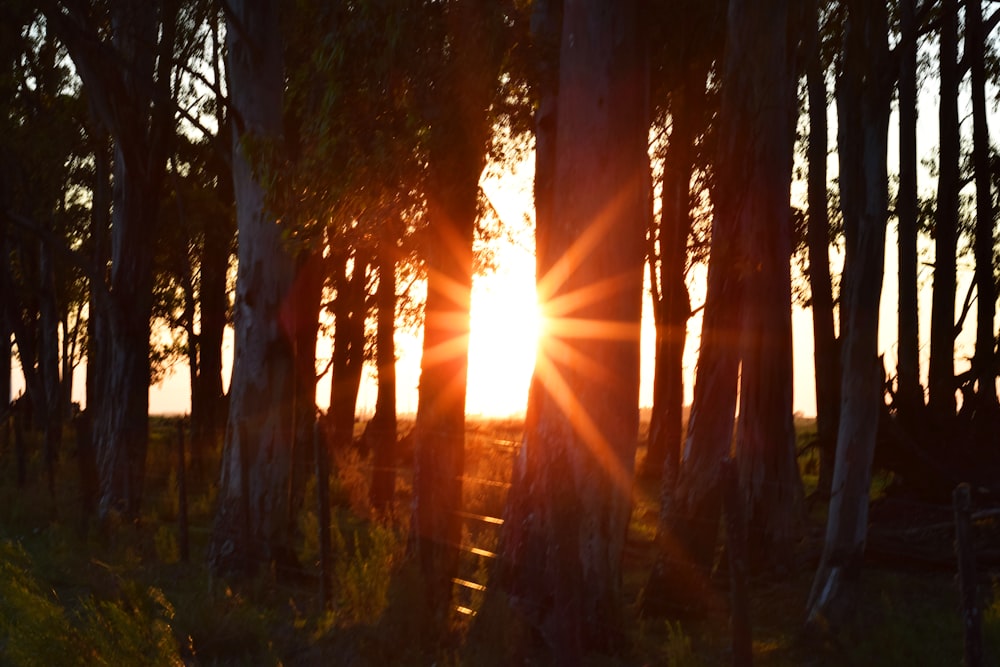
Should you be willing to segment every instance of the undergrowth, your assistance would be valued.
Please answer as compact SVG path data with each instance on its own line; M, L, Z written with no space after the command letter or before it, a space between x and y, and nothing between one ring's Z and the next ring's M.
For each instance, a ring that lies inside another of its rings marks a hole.
M305 483L303 506L296 519L296 553L302 568L293 578L266 572L239 584L211 578L204 562L215 498L214 475L204 469L187 476L191 561L182 563L177 532L178 504L173 421L153 419L149 454L145 511L138 522L104 530L82 512L71 451L62 458L55 498L47 493L36 443L32 443L28 485L16 488L11 448L0 446L0 665L457 665L546 664L552 653L521 654L519 647L538 641L500 594L487 595L477 587L488 587L500 536L499 524L520 432L518 422L485 422L471 427L467 443L463 542L477 551L463 554L458 577L473 586L455 586L454 600L466 613L455 613L445 631L432 627L418 568L407 559L410 471L399 469L396 507L380 518L366 508L371 461L354 450L336 453L331 466L332 599L327 609L320 604L318 523L314 479ZM761 578L750 581L755 665L938 665L959 663L963 650L957 591L952 574L865 569L861 604L840 639L819 643L803 641L800 630L814 563L809 562L780 580ZM681 667L731 663L728 616L718 610L702 616L666 619L639 617L634 604L647 575L658 512L658 489L654 483L637 481L624 572L628 625L627 646L619 656L593 656L592 665L655 665ZM983 628L988 664L1000 661L1000 582L984 572L982 589ZM805 477L815 484L815 453L806 450L800 463ZM819 534L821 516L810 514L812 534ZM723 576L717 591L723 601L727 594ZM218 462L218 450L202 458Z

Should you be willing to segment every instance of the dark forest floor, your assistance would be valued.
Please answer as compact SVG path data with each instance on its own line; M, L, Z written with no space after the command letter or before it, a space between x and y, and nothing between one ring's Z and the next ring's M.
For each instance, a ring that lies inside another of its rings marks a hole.
M333 486L336 607L327 613L318 605L316 515L307 505L315 490L311 481L305 490L306 504L298 520L300 571L266 572L241 587L210 578L203 562L212 516L213 474L195 469L188 474L191 560L181 563L177 535L177 478L171 467L174 424L154 418L145 507L141 522L104 533L82 515L71 445L64 452L55 499L48 495L37 454L30 460L28 485L16 488L12 448L0 447L0 665L115 664L268 665L418 665L547 664L545 653L514 663L510 651L513 630L501 625L466 634L473 616L456 612L451 635L430 638L419 610L419 582L404 562L409 470L399 469L398 523L371 520L364 508L371 462L356 451L338 452ZM813 506L791 571L753 576L749 582L755 665L948 665L962 662L962 642L949 507L905 502L887 494L890 477L876 476L869 549L858 607L837 639L802 638L805 605L822 542L824 506ZM708 610L675 618L638 618L634 605L650 567L659 495L656 484L640 480L635 486L635 506L625 558L625 581L630 629L627 648L618 656L594 657L594 665L731 665L726 577L714 578ZM466 478L467 527L461 579L488 586L489 552L495 548L503 501L520 423L494 420L471 424ZM976 536L982 554L979 576L987 664L1000 664L1000 567L997 517L979 507ZM456 604L473 612L482 601L482 591L456 586ZM814 462L806 455L801 462L807 491L815 484Z

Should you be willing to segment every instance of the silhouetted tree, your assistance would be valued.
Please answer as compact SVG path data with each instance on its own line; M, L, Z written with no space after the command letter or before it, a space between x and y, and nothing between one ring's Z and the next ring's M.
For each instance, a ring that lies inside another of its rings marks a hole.
M941 0L939 75L940 85L938 178L934 224L934 262L928 383L929 395L928 405L930 417L935 428L946 429L954 417L956 408L954 362L956 328L955 324L956 260L959 214L960 166L960 136L958 98L960 78L958 60L958 0Z
M719 177L717 199L721 214L736 216L743 261L730 269L741 273L744 287L740 344L741 367L739 417L736 440L741 489L747 504L748 533L751 537L749 556L756 565L790 565L792 544L797 540L803 516L802 489L796 458L796 440L792 409L792 342L790 265L792 233L789 201L798 106L796 92L798 74L796 58L804 18L801 4L792 0L771 0L763 4L730 0L720 130Z
M560 664L579 664L585 650L611 651L623 641L621 562L628 519L638 420L638 352L646 211L649 202L644 50L637 3L589 1L563 5L560 49L554 173L550 219L539 218L537 237L540 300L550 323L542 340L529 398L525 436L515 468L505 524L503 582L512 604L546 639Z
M841 408L834 475L824 548L808 604L808 621L819 626L840 622L855 592L865 546L871 473L882 394L877 346L879 313L888 204L886 159L888 122L894 72L889 58L887 9L884 4L857 0L845 2L847 12L841 68L837 80L838 142L840 161L840 187L846 251L841 288Z
M822 496L828 496L833 472L840 398L839 393L839 353L835 326L834 305L829 250L831 240L828 207L828 98L822 27L824 1L812 0L810 25L807 29L806 66L809 124L808 151L808 218L806 234L809 261L808 272L813 329L817 440L820 453L819 477L817 489Z
M898 94L899 100L899 187L896 206L898 245L898 322L897 381L896 410L901 423L915 426L922 417L924 405L923 389L920 383L917 248L919 215L917 181L917 60L918 38L915 0L900 0L900 41L897 49L899 60Z
M431 46L431 79L421 109L427 124L427 172L425 185L427 226L423 250L427 273L427 284L420 378L414 442L415 448L411 542L427 584L428 598L438 627L443 627L461 535L461 518L457 511L461 504L464 463L465 411L468 363L469 319L473 263L473 242L478 211L480 176L485 166L493 131L491 108L497 97L507 29L503 4L468 0L429 5L435 41Z
M990 141L985 93L986 85L986 71L985 54L986 43L981 0L966 0L965 56L970 67L973 125L972 159L976 189L976 209L974 237L975 279L977 294L977 319L975 353L973 361L974 374L977 382L975 415L981 426L980 433L987 434L994 428L997 409L996 379L998 372L996 361L996 332L994 325L996 307L995 258L995 210L990 178Z
M178 3L124 2L112 4L100 20L84 2L50 0L41 4L48 23L67 48L101 123L105 126L114 140L114 178L108 295L91 316L106 319L101 331L107 340L105 364L97 385L104 396L94 420L100 487L99 513L104 518L114 511L136 516L141 501L148 436L148 392L150 376L149 340L152 299L153 263L159 205L167 158L175 129L170 85Z

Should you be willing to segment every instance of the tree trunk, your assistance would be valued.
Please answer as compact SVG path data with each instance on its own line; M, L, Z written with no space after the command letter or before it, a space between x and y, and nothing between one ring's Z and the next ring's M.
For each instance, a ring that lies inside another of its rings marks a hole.
M395 351L394 340L396 296L396 249L394 240L385 235L382 239L377 252L378 285L376 294L377 306L376 359L378 383L375 412L370 425L371 446L373 451L373 476L370 492L370 501L373 509L385 515L392 511L395 492L396 469L397 464L395 455L397 433Z
M331 384L330 413L332 428L332 443L335 449L344 449L353 441L357 401L363 372L365 333L365 321L367 313L367 294L366 289L368 261L367 252L359 249L354 252L352 273L348 278L346 271L348 257L335 261L334 276L337 291L335 305L335 329L333 375Z
M997 369L995 353L996 343L994 325L996 306L996 289L994 278L995 217L990 178L990 142L985 94L986 79L985 62L985 39L981 0L966 0L967 23L965 41L965 52L970 64L973 123L973 163L976 187L976 219L974 241L975 265L975 280L977 292L977 322L975 355L973 361L977 383L976 402L976 417L985 440L994 428L998 404L996 386Z
M960 142L958 105L959 85L957 34L958 27L957 0L943 0L941 5L939 130L940 140L940 155L934 235L935 241L934 273L931 314L929 377L929 409L933 427L937 430L946 429L954 417L956 408L954 366L956 263L960 176Z
M220 223L207 225L200 259L201 277L199 296L200 328L198 349L199 363L196 394L199 402L199 417L196 422L192 414L192 459L201 462L209 449L215 448L219 434L223 431L225 422L224 395L222 377L222 346L229 304L226 282L233 233L227 224ZM229 177L220 176L220 180L231 181Z
M295 531L297 514L305 499L305 482L314 463L314 439L317 414L316 397L316 349L323 290L326 279L327 266L322 249L302 251L296 263L296 276L290 292L282 306L282 324L293 346L294 366L293 426L290 457L292 461L288 489L289 530Z
M565 4L562 29L554 190L549 227L539 220L538 292L550 324L542 340L530 395L525 435L513 477L504 535L504 578L511 602L547 640L559 664L580 664L584 650L612 653L623 641L621 562L631 503L631 488L638 420L639 324L641 310L646 206L649 200L648 181L646 87L637 3L591 1Z
M489 3L460 0L445 7L450 46L430 119L427 188L428 244L425 249L428 278L420 380L414 442L415 452L411 530L411 543L424 576L434 626L443 629L461 534L460 510L464 467L464 416L467 384L470 300L473 267L472 250L478 205L480 175L483 171L492 128L488 112L494 93L501 59L495 36L490 34Z
M108 297L103 283L89 285L86 355L87 359L85 384L86 404L90 426L90 442L93 446L93 420L95 415L101 412L102 389L106 381L107 365L107 338L106 327L108 320L106 312ZM109 260L108 252L112 197L111 192L111 166L108 134L97 118L97 111L92 109L91 114L94 118L91 130L94 135L94 178L90 225L90 236L92 252L91 261L95 267L106 267ZM102 276L104 272L94 271Z
M841 407L835 467L823 554L807 607L809 624L815 627L833 626L842 621L853 600L865 546L871 470L882 398L877 347L879 306L884 264L884 250L888 205L886 160L888 123L892 79L889 71L888 20L885 4L853 0L848 5L842 72L837 87L841 193L846 249L841 295L842 366Z
M233 176L239 238L235 317L234 361L230 393L230 407L214 525L209 547L209 564L215 573L249 574L272 563L283 567L293 560L288 525L288 483L291 463L289 452L292 435L293 356L291 342L280 321L280 308L293 286L294 262L283 242L282 229L264 207L265 194L245 151L248 143L280 141L282 128L283 58L278 2L230 2L227 36L230 91L234 113L242 121L233 125Z
M738 199L716 187L705 304L693 398L677 480L672 492L665 485L661 494L661 509L657 530L657 555L642 597L642 608L649 613L663 613L669 606L704 605L707 576L714 559L721 508L720 461L728 458L733 440L739 366L739 341L742 312L742 272L732 270L741 261L738 219ZM740 183L734 175L730 182ZM720 162L722 169L731 168Z
M55 286L55 268L52 255L52 249L38 242L39 262L39 370L45 400L39 406L39 416L44 425L44 439L43 454L48 481L50 495L55 495L55 470L62 431L62 421L59 349L59 320Z
M102 395L94 422L100 484L99 514L103 520L115 511L136 518L142 491L148 431L149 339L152 296L152 264L160 193L174 127L170 85L177 7L173 2L158 4L135 1L116 3L110 8L111 44L99 41L99 26L76 7L43 6L47 21L65 44L97 115L115 141L109 298L98 304L92 316L99 320L95 326L108 342L101 359L106 365L99 384L92 387Z
M725 212L735 215L744 253L744 294L742 310L740 404L736 444L742 492L747 504L750 563L756 566L789 566L803 517L802 487L796 460L796 440L793 420L791 294L790 263L792 236L789 201L797 110L795 53L801 24L795 0L770 0L763 4L733 0L729 7L725 71L723 75L723 105L720 114L721 151L717 163L723 197L733 197L734 205Z
M903 0L900 4L901 35L898 50L900 57L899 83L900 181L896 209L898 221L898 342L896 410L900 423L910 429L919 430L918 423L923 418L924 394L920 381L917 266L918 208L917 173L917 28L915 22L915 0Z
M10 256L5 223L0 223L0 256L4 264L0 272L0 402L0 430L0 444L6 453L9 442L12 392L12 328L9 314L10 310L9 301L11 297L10 292L11 287L6 266Z
M834 310L829 254L830 243L827 183L828 124L827 119L827 91L824 66L821 53L819 2L814 0L812 7L813 13L807 62L807 76L809 119L808 169L808 214L807 241L809 261L808 274L810 286L814 349L817 437L820 454L819 476L817 491L822 498L829 498L833 472L840 398L839 393L840 370L839 365L839 348L835 329Z
M660 246L660 319L657 323L657 342L654 370L654 389L648 448L644 468L645 474L663 478L665 486L672 487L677 475L683 431L683 358L688 322L691 316L690 298L685 280L687 261L688 239L691 231L690 190L697 130L696 121L704 97L705 73L698 68L689 68L677 89L671 92L672 128L664 164L659 242Z

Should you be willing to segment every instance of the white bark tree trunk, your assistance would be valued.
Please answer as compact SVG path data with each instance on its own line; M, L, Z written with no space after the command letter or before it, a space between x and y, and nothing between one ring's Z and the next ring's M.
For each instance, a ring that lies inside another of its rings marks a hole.
M841 410L835 466L824 549L807 606L808 622L813 627L828 627L842 621L853 600L865 548L871 473L882 394L877 342L888 206L886 154L888 123L892 79L889 72L888 19L885 4L854 0L848 4L843 72L838 83L839 136L841 199L844 217L846 252L841 291L842 353Z
M264 208L265 194L247 151L280 140L282 128L283 46L279 29L279 2L232 1L227 34L231 101L235 112L233 139L233 175L239 237L235 316L234 362L230 393L230 409L219 485L218 506L209 552L210 567L217 573L249 573L269 564L286 565L291 558L288 525L288 481L291 463L289 452L292 435L293 355L289 333L281 327L280 309L293 284L294 262L283 241L281 224Z

